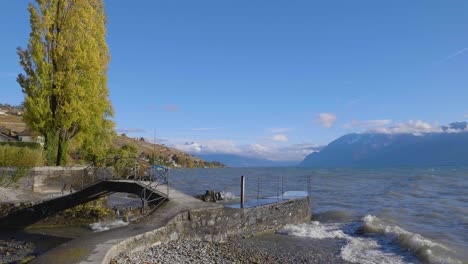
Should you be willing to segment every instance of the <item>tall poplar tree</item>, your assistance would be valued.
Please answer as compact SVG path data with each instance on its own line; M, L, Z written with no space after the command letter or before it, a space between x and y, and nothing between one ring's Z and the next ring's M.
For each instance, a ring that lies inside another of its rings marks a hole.
M36 0L36 4L29 4L31 30L29 42L26 49L18 48L20 63L24 70L24 74L20 74L17 79L25 96L25 111L24 118L29 127L45 136L46 142L45 147L49 164L64 165L66 161L69 141L75 138L80 138L80 142L86 146L88 153L100 154L109 142L114 130L114 123L109 119L113 114L112 105L108 98L107 73L110 56L105 38L106 32L106 19L103 0Z

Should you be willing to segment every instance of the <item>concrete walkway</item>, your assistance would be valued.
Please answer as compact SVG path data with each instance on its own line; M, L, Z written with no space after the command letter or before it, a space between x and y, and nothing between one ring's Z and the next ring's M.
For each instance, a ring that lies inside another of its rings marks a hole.
M158 209L149 215L131 223L127 226L122 227L81 237L63 244L52 250L34 259L31 263L57 264L74 263L102 263L108 259L113 247L120 244L127 239L133 237L164 227L169 221L179 214L186 211L197 209L222 208L222 205L211 203L206 203L171 188L169 188L169 201L160 206ZM167 192L167 185L156 186L152 185L152 189L157 192L165 196ZM141 184L147 185L149 182L141 182Z

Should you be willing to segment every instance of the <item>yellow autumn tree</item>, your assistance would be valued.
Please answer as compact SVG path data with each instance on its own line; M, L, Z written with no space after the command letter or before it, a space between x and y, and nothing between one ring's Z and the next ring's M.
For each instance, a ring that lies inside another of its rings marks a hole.
M114 132L114 124L110 119L113 115L112 105L108 97L107 77L108 65L110 58L106 41L106 19L103 0L36 0L35 4L29 4L31 32L27 49L18 48L20 63L24 70L24 74L20 74L17 79L25 96L25 111L24 118L29 127L45 136L46 142L45 147L49 164L64 165L67 160L67 153L69 141L77 137L89 153L97 155L104 150L109 143Z

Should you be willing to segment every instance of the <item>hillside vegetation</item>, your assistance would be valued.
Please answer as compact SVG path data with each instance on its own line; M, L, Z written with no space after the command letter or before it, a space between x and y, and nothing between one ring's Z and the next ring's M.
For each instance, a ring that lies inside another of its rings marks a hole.
M152 162L154 158L154 163L170 167L187 168L209 168L224 167L224 165L218 162L208 162L173 148L158 144L154 144L123 136L116 136L113 141L113 150L119 149L125 146L131 146L136 148L138 157L145 159ZM19 133L27 128L20 115L17 108L7 108L3 105L0 105L0 111L7 113L4 115L0 114L0 127L12 130ZM21 160L18 155L26 151L19 148L8 148L7 146L3 146L2 153L6 155L0 166L6 166L6 163L13 161L11 159ZM87 163L79 154L79 149L72 149L69 154L69 159L70 165ZM39 163L45 164L42 155L38 155L37 151L28 152L28 160L33 161L27 164L42 165ZM13 157L12 153L18 154Z
M119 148L128 145L132 145L137 147L139 157L149 160L153 159L153 152L154 154L155 164L160 164L172 167L194 168L215 167L224 167L224 165L218 162L208 162L194 156L188 154L179 150L162 145L158 144L154 144L136 139L131 138L124 136L116 136L113 142L115 147Z

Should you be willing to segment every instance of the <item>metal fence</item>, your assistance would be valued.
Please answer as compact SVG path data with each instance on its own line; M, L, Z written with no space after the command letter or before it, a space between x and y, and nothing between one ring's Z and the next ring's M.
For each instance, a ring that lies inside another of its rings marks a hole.
M254 170L248 170L244 171L240 170L210 169L203 170L179 169L171 172L171 186L176 189L193 196L203 195L206 191L211 190L219 192L224 196L222 202L234 207L240 206L241 194L241 177L245 176L245 183L244 198L246 207L257 206L274 202L308 196L310 197L311 183L310 175L304 175L299 177L283 174L269 174L268 172L260 173Z

